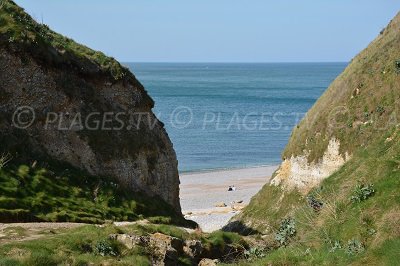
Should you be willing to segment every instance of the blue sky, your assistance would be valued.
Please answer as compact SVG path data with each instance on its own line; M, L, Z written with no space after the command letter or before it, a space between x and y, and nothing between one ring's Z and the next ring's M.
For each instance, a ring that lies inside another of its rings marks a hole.
M327 62L348 61L364 48L377 36L379 32L400 10L400 0L282 0L278 1L262 0L203 0L199 1L189 0L83 0L79 1L63 0L15 0L39 21L43 21L55 30L95 49L99 50L124 62Z

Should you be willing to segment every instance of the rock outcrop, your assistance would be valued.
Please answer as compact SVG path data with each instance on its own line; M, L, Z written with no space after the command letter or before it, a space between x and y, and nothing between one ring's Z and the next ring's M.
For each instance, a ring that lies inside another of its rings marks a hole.
M153 101L135 76L113 59L78 44L69 39L51 31L47 26L37 23L20 8L10 1L2 7L2 18L7 17L0 29L0 152L10 153L16 158L43 161L59 161L84 170L93 175L109 176L134 192L140 191L152 196L158 196L174 207L180 213L179 192L179 181L176 155L171 142L162 124L152 112Z
M116 241L123 245L128 249L141 248L148 250L151 256L152 265L162 266L175 265L180 265L178 260L183 257L187 258L191 261L192 265L214 265L221 259L224 262L231 262L243 257L245 252L245 247L232 244L226 244L222 246L209 243L204 245L201 240L193 239L189 239L185 240L160 233L154 233L148 235L140 236L133 234L113 234L109 236L110 240Z
M329 176L341 167L350 157L347 153L343 156L339 153L340 143L337 139L333 138L329 141L329 144L322 158L317 163L313 162L308 162L308 154L307 150L304 155L294 157L293 155L290 159L285 159L280 166L271 182L272 185L280 185L287 189L297 189L307 195L310 189L318 185L321 181Z

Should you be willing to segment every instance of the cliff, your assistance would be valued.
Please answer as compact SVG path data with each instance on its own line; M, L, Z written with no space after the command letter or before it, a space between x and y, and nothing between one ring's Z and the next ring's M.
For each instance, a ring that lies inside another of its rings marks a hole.
M270 251L266 258L260 260L259 265L274 264L295 265L360 265L369 262L373 264L390 265L399 260L400 230L399 194L400 182L400 115L399 109L400 91L400 14L398 14L370 45L352 60L342 74L337 78L309 111L299 125L294 128L288 144L283 153L283 162L275 174L270 184L265 185L244 210L230 221L224 230L235 231L245 234L262 234L263 246Z
M52 31L45 25L36 22L12 1L4 1L0 15L0 152L11 155L14 162L32 163L36 161L43 164L52 161L68 164L93 176L104 176L117 180L120 185L133 193L140 192L163 199L180 213L179 192L179 181L176 155L171 142L162 124L152 112L154 103L144 88L131 72L113 59L90 49Z

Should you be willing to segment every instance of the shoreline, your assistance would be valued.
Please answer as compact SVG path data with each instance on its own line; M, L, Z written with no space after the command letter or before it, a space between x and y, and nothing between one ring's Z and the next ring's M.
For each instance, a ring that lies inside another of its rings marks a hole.
M195 174L210 173L219 172L232 171L239 170L252 169L263 168L276 167L280 165L280 163L275 164L277 165L271 164L253 165L233 167L219 168L211 168L205 169L193 170L179 171L180 175L181 176L185 176Z
M196 221L205 232L211 232L222 228L233 216L237 214L249 203L251 198L267 183L269 182L272 175L279 165L269 166L261 166L245 168L238 168L226 170L221 169L213 171L207 171L184 173L180 173L180 195L182 211L186 218ZM229 186L236 186L236 191L228 191Z

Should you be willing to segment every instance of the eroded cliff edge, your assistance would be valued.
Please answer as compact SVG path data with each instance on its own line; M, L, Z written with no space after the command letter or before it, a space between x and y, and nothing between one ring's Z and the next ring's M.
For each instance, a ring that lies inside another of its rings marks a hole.
M152 196L158 196L174 207L180 213L178 164L173 146L162 124L152 112L154 103L144 88L131 72L113 59L79 44L50 30L47 26L37 23L20 8L11 1L7 1L1 8L0 25L0 152L12 154L16 159L35 161L55 160L70 164L93 175L108 176L115 178L124 186L129 188L132 192L140 191ZM31 125L25 128L15 124L15 112L22 107L29 107L35 114ZM104 127L99 123L109 123ZM119 121L115 116L120 113ZM105 118L106 113L110 114Z

